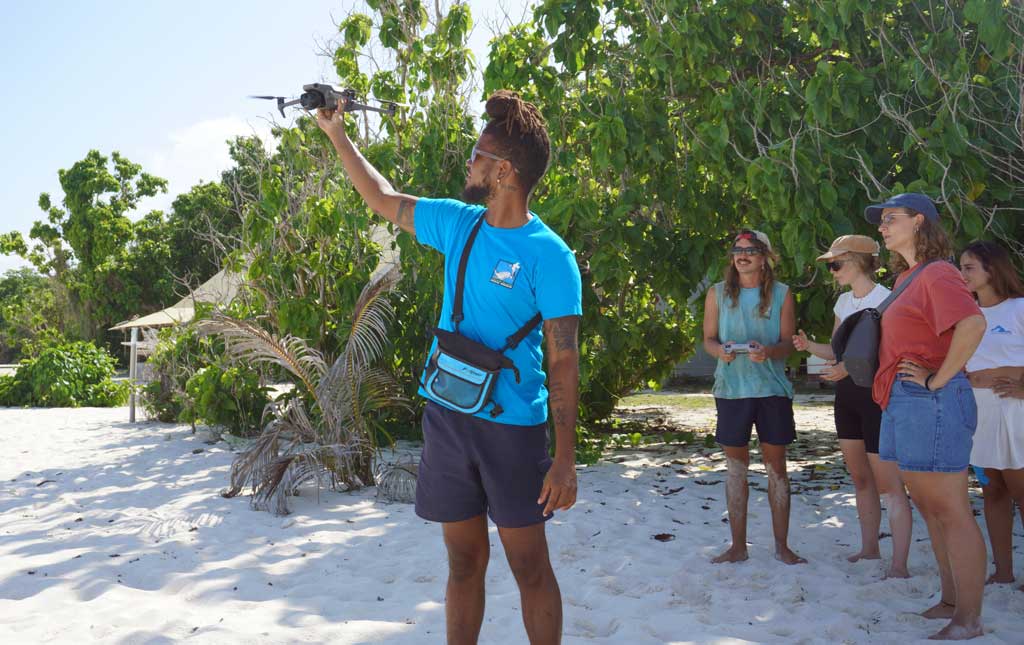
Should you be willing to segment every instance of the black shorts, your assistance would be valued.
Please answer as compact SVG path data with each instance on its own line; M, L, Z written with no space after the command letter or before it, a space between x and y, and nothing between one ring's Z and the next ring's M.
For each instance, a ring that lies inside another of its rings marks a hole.
M735 399L716 398L717 417L716 440L720 445L732 447L744 447L748 445L751 437L752 429L756 424L758 438L761 443L773 445L787 445L793 442L796 438L792 399L781 396Z
M548 450L547 424L521 426L497 423L450 410L429 401L424 410L422 424L424 443L417 477L415 511L422 519L439 522L459 522L486 513L497 526L504 528L521 528L551 519L543 515L543 506L537 503L545 477L552 463Z
M835 423L839 439L864 440L866 453L878 454L882 411L872 398L871 388L856 385L848 376L837 383L834 410Z

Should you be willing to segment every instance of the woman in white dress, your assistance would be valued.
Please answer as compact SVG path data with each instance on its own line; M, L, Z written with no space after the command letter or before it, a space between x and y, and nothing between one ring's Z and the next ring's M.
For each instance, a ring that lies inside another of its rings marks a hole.
M971 455L971 464L984 470L984 512L996 571L988 578L988 583L1010 583L1014 581L1012 555L1012 530L1015 504L1024 507L1024 286L1005 249L993 242L979 241L968 245L961 257L961 271L971 291L975 294L986 320L986 331L981 343L966 366L977 403L978 423Z
M861 533L861 550L847 558L851 561L880 559L879 534L881 515L880 498L885 499L893 545L892 561L887 571L887 577L909 578L907 563L911 539L912 519L909 501L896 463L879 459L879 445L881 410L872 398L871 388L856 385L849 376L842 363L837 363L830 344L812 342L801 329L793 339L795 348L834 363L823 373L822 378L837 383L834 409L836 429L844 459L853 481ZM836 239L828 252L819 257L818 261L825 261L837 285L850 288L839 296L834 308L834 332L845 318L862 309L878 307L891 292L871 279L878 266L879 244L869 236L847 235Z

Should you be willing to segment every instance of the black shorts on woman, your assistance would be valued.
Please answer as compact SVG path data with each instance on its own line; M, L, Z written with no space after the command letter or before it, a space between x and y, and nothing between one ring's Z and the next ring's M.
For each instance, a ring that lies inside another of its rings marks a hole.
M878 454L882 411L872 397L871 388L857 386L849 376L836 383L834 411L836 429L839 439L856 440L864 441L866 453Z

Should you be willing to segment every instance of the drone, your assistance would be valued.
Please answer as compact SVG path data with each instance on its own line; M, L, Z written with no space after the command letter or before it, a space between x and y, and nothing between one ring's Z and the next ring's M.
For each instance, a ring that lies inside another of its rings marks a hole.
M270 100L275 100L282 117L285 117L284 108L295 105L300 105L306 111L322 108L329 110L337 110L340 104L343 112L364 111L378 112L391 116L395 115L399 107L408 107L407 105L391 101L375 99L381 106L374 106L359 102L356 90L349 89L338 90L329 85L320 83L311 83L303 86L303 92L299 98L290 100L286 97L262 95L250 96L250 98Z

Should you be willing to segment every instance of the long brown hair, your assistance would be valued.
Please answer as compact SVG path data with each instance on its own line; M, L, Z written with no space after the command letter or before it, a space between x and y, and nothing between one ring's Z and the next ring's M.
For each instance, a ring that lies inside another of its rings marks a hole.
M963 253L969 254L981 262L983 268L989 275L989 283L1000 299L1017 298L1024 297L1024 284L1012 262L1009 253L999 244L989 241L974 241L965 248Z
M760 291L759 312L762 317L766 318L770 317L770 311L772 304L772 295L775 283L775 278L772 264L778 259L772 250L759 239L752 235L749 239L755 247L761 251L765 259L761 278ZM731 307L737 306L740 291L739 274L730 254L724 277L724 293L731 301ZM737 236L745 234L754 234L752 230L742 230Z
M537 107L531 103L523 100L516 93L506 90L498 90L490 96L485 105L488 121L482 133L490 138L500 155L509 160L518 173L523 190L529 195L546 172L550 159L551 148L545 120Z
M937 259L949 259L953 253L952 244L944 228L938 223L923 216L923 220L914 232L915 253L915 260L919 263ZM898 253L890 253L889 267L896 276L909 268L907 261ZM908 211L911 216L918 213Z

